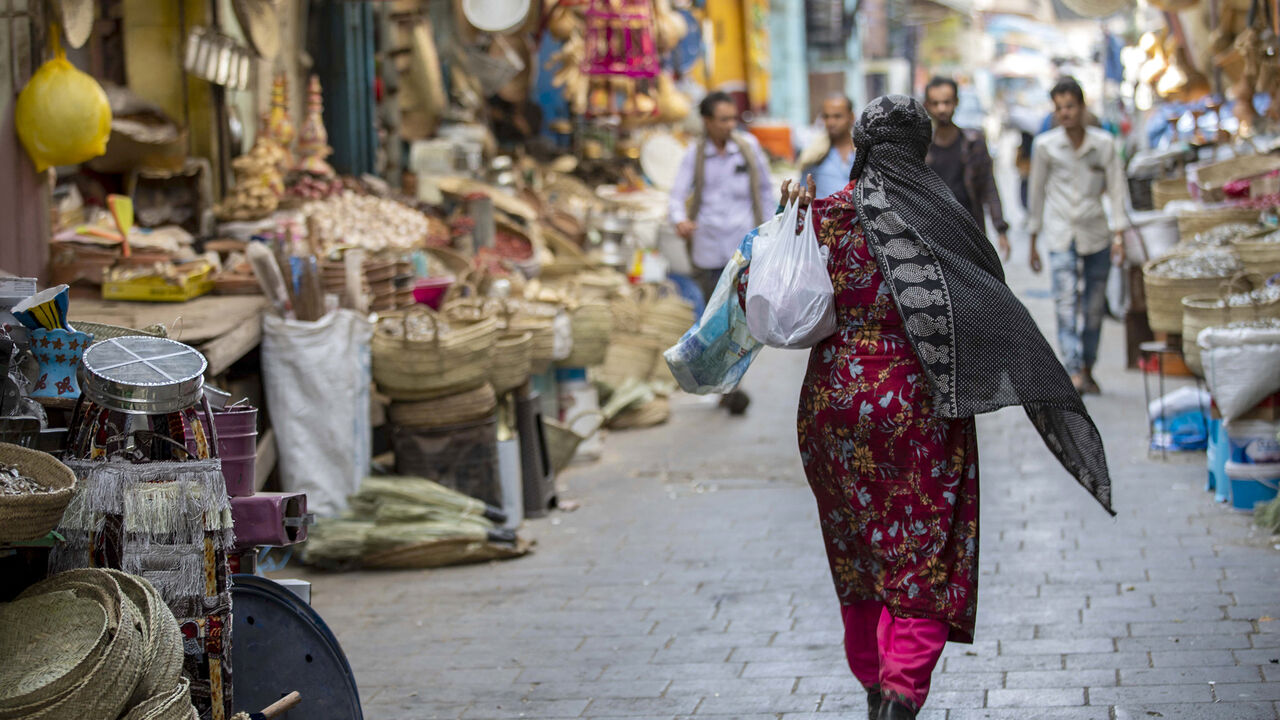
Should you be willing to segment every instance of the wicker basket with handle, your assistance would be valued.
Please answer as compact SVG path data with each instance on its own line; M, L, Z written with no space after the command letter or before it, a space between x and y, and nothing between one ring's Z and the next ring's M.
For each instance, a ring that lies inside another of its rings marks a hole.
M1280 234L1259 237L1239 238L1233 243L1245 270L1268 278L1280 273Z
M1151 183L1153 205L1156 210L1161 210L1172 201L1181 200L1190 200L1192 196L1185 176L1180 176L1176 178L1155 180Z
M1200 346L1197 341L1201 331L1208 327L1223 326L1236 322L1280 318L1280 294L1270 300L1247 295L1255 288L1261 287L1263 283L1261 276L1243 271L1221 283L1218 294L1206 295L1191 295L1182 299L1183 311L1182 347L1185 363L1197 377L1204 377ZM1244 295L1248 302L1232 302L1233 295L1237 297Z
M528 381L533 369L533 359L532 355L534 335L528 331L508 331L500 335L495 344L493 356L493 367L491 373L491 382L496 393L500 395L521 387Z
M1169 256L1148 262L1143 269L1144 292L1150 329L1154 332L1177 334L1183 332L1183 310L1182 299L1189 296L1213 295L1217 293L1221 284L1228 277L1178 278L1165 276L1160 273L1160 267L1174 256Z
M395 400L425 400L463 392L480 387L488 380L492 349L497 336L498 320L491 315L477 318L472 322L461 322L455 317L447 321L424 305L409 310L386 313L379 318L372 341L373 377L381 392ZM425 338L411 338L411 320L430 326Z
M1186 210L1178 214L1178 221L1179 237L1184 238L1192 238L1201 233L1227 223L1256 223L1260 214L1258 210L1244 206L1234 205L1226 205L1214 207L1203 207L1192 210Z
M1280 169L1280 155L1256 154L1238 157L1223 161L1201 166L1195 170L1195 184L1199 191L1201 199L1208 202L1219 202L1225 199L1225 186L1233 181L1257 178Z

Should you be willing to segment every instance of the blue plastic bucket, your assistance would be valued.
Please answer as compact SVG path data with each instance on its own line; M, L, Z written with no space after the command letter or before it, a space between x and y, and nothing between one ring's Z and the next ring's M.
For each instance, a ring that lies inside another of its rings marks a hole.
M1280 487L1280 463L1256 464L1229 462L1225 466L1226 475L1230 478L1232 508L1251 513L1257 504L1270 502L1276 498Z
M1245 464L1263 464L1280 463L1280 441L1277 436L1280 425L1267 421L1254 420L1233 422L1226 425L1229 447L1229 461Z

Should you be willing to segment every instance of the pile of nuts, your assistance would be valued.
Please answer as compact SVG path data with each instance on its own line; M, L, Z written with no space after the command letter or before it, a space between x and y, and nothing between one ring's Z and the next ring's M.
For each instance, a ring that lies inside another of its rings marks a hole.
M1191 253L1171 255L1151 267L1150 274L1165 278L1180 279L1196 279L1228 277L1243 269L1238 256L1233 250L1207 247Z

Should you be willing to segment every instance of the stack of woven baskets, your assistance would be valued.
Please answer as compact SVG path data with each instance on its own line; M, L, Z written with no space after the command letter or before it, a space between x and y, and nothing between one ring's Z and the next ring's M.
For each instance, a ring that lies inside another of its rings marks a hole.
M661 354L665 350L677 344L681 338L690 328L694 321L693 306L681 298L673 286L658 286L647 291L642 306L642 333L653 340L659 348L659 354L655 361L650 377L652 381L674 384L675 380Z
M571 304L568 309L571 321L573 344L571 354L559 363L563 367L573 367L590 368L604 363L612 334L612 314L609 303L603 300L587 299Z
M84 569L61 573L26 590L13 602L0 605L0 718L120 718L124 720L188 720L195 717L187 679L181 676L183 661L183 638L175 618L153 587L144 579L114 570Z

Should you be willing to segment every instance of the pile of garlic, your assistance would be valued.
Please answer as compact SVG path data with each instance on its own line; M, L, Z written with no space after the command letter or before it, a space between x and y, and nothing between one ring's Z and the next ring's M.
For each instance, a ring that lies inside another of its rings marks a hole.
M308 220L308 225L316 236L311 240L321 242L326 249L336 246L353 246L375 251L390 249L407 249L423 247L430 232L429 218L422 213L393 200L347 191L327 199L308 202L299 210Z

